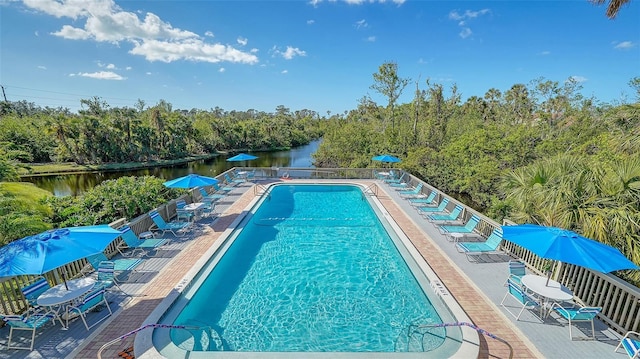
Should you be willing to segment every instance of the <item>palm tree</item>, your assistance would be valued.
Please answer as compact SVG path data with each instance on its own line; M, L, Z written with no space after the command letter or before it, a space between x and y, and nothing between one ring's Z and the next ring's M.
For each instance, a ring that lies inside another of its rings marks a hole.
M621 7L625 4L631 1L629 0L609 0L609 3L607 7L607 12L606 14L610 19L614 19L617 15ZM607 0L590 0L597 5L601 5L607 2Z

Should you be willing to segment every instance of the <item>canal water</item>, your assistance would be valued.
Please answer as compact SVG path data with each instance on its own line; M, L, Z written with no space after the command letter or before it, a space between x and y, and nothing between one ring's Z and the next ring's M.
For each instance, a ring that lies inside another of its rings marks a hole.
M285 151L267 152L251 152L259 159L243 162L226 162L226 156L220 156L206 160L194 161L189 163L167 167L159 167L136 170L63 175L25 178L22 180L31 182L40 188L50 191L56 196L75 196L81 194L106 180L115 179L124 176L142 176L151 175L167 180L183 176L192 173L208 176L214 176L231 168L247 166L254 167L291 167L310 168L314 167L312 156L316 151L320 143L320 139L307 145Z

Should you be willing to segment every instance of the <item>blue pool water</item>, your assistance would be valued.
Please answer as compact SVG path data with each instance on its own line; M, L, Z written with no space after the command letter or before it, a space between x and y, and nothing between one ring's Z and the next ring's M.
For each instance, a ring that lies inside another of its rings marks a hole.
M204 341L196 339L191 349L260 352L393 352L410 350L406 342L407 328L413 323L442 323L441 318L396 247L393 241L360 188L352 185L296 185L275 185L260 206L241 223L241 229L226 252L197 289L185 294L184 306L172 323L193 326L210 326L217 338ZM444 340L444 328L428 336L427 351L440 346ZM170 337L179 347L185 339L182 331L173 331Z

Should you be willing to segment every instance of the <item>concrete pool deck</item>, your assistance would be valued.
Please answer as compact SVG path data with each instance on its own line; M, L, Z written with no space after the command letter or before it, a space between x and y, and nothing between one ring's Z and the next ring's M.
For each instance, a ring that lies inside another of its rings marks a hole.
M469 263L464 256L456 252L452 244L439 234L433 225L425 220L403 199L393 190L379 182L362 180L332 181L358 183L367 186L377 182L379 186L377 197L382 204L446 287L459 303L475 325L509 342L514 351L514 358L568 358L572 357L625 358L625 354L612 352L617 342L617 336L600 323L596 326L597 341L569 341L567 323L561 323L551 318L542 323L534 322L530 313L524 313L520 321L513 320L499 304L506 291L503 284L508 272L506 263L500 259L486 263ZM158 265L157 274L135 289L135 294L127 301L120 303L120 307L110 321L89 333L89 337L79 342L75 350L69 352L68 358L96 358L99 350L104 344L128 332L140 327L161 301L172 292L191 268L210 247L218 245L217 241L223 233L242 213L255 197L251 184L246 184L235 189L234 200L221 207L222 211L213 223L200 225L200 235L187 241L174 256ZM481 334L479 358L508 358L510 351L506 345ZM102 353L102 358L118 358L118 352L133 345L134 336L132 336L105 349ZM23 351L13 351L21 358L37 358L43 356L29 355ZM39 342L36 337L36 347L46 341ZM308 182L293 180L286 183Z

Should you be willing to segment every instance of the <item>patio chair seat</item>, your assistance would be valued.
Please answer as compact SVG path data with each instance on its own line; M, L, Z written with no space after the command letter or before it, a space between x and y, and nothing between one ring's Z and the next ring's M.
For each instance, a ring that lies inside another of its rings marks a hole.
M423 207L421 206L416 208L417 211L422 214L427 213L433 213L440 212L444 211L447 206L449 202L449 198L443 198L442 200L437 207Z
M424 206L428 205L433 204L436 199L437 193L436 191L431 191L428 196L424 197L425 196L421 196L409 197L408 199L411 205L416 206Z
M155 250L169 242L169 239L161 238L156 238L140 239L129 226L124 226L118 230L122 231L121 237L123 241L120 245L117 246L117 249L123 256L128 257L135 255L138 250L142 256L148 256L150 251ZM132 250L128 252L124 249L129 249Z
M459 205L456 205L452 211L448 212L441 212L425 215L425 218L431 222L438 221L456 221L460 215L463 211L463 207Z
M503 239L502 236L502 232L500 228L496 228L487 239L486 241L482 242L456 242L456 248L460 253L464 253L469 261L472 261L472 257L484 254L497 252L498 249Z
M633 331L628 331L625 335L621 340L617 347L614 349L616 353L622 347L628 355L630 359L640 359L640 333Z
M562 307L562 304L554 303L553 309L563 318L568 321L569 331L569 335L572 340L576 339L572 335L572 323L579 322L591 322L592 335L592 339L596 340L595 339L595 334L594 319L602 309L601 307L583 307L579 306L567 307Z
M166 222L160 215L157 211L153 210L154 211L149 212L149 217L153 220L154 224L150 228L151 231L157 231L162 233L163 236L166 231L170 232L176 236L178 236L178 233L183 232L190 226L191 222Z
M45 314L39 311L34 311L24 315L0 315L0 316L7 324L10 328L7 344L7 349L24 349L33 350L35 339L36 331L54 319L54 314ZM19 330L32 331L29 346L12 345L14 330Z

